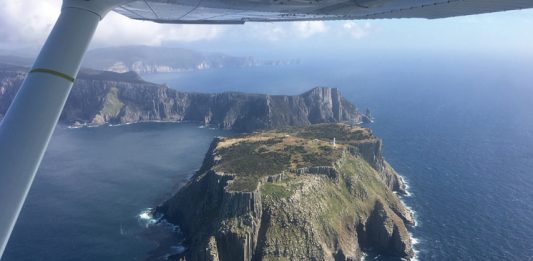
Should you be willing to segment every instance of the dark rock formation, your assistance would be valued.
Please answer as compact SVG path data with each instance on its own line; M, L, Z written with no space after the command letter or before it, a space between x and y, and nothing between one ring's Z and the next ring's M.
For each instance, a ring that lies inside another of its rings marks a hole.
M401 224L400 220L394 220L400 218L392 213L391 210L380 201L377 201L374 210L367 220L365 226L359 232L362 238L367 240L360 240L364 247L371 248L375 251L394 256L401 256L409 250L410 252L409 235L405 227L397 224Z
M372 167L378 171L382 178L385 184L392 190L400 192L405 194L405 185L401 178L384 159L381 152L382 146L382 141L379 139L372 139L365 142L361 142L350 147L350 151L354 154L358 154L368 162Z
M235 93L230 92L215 94L181 92L162 85L146 82L133 72L119 73L85 70L80 73L63 111L60 121L69 124L86 125L119 124L152 121L181 122L196 122L239 131L250 131L291 126L303 126L316 123L329 123L349 121L359 121L361 116L354 105L344 99L337 89L321 87L296 96ZM0 115L4 114L25 76L25 69L16 67L0 69Z
M362 116L362 122L365 123L372 123L374 122L374 118L371 113L368 107L365 112Z
M368 249L384 255L400 257L410 259L413 255L410 238L404 223L414 223L411 214L392 191L387 175L398 176L381 157L381 142L366 129L344 125L330 124L256 134L239 137L216 139L207 153L202 167L191 180L170 199L155 210L171 222L180 225L187 238L187 252L174 257L178 260L360 260L363 251ZM331 141L325 132L337 135L339 143L332 149ZM290 159L279 168L271 162L280 162L286 155ZM320 157L330 164L323 166L314 165ZM381 166L388 166L389 172L383 174ZM357 143L374 145L353 147Z

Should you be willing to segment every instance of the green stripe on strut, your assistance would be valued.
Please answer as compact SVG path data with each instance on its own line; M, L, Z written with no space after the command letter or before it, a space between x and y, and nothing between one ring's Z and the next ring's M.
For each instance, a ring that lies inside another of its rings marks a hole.
M54 70L43 68L34 68L36 69L32 69L29 73L32 73L37 72L50 74L67 80L71 82L75 82L75 78L60 72Z

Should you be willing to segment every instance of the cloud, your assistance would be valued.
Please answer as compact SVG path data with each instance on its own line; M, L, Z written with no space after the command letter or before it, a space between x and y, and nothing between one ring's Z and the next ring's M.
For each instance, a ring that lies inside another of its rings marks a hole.
M320 34L327 33L328 28L324 22L320 21L307 21L303 22L294 22L282 23L278 22L272 23L249 23L239 28L232 27L230 30L237 32L242 36L254 38L258 40L273 42L296 40L305 39Z
M23 1L9 0L0 0L0 6L3 6L0 10L0 35L2 35L2 45L9 45L17 46L42 44L45 38L51 30L55 21L58 17L61 3L60 1L42 0L27 0Z
M316 34L325 33L327 30L326 24L322 21L307 21L305 22L297 22L293 23L293 27L299 37L303 38L307 38L312 36Z
M303 40L313 38L317 41L304 41L312 45L320 42L351 38L359 39L367 35L373 28L369 23L313 21L282 23L248 23L244 25L183 25L159 24L147 21L139 21L130 19L117 13L111 12L103 20L99 26L93 39L91 48L124 45L149 45L153 46L166 45L189 45L201 42L217 48L219 43L230 43L236 46L246 44L255 48L262 48L274 46L301 46ZM36 51L41 47L52 28L60 12L61 0L0 0L0 28L0 49L12 50L19 49Z
M187 42L214 39L226 30L226 26L200 25L182 25L160 24L133 20L111 11L102 21L94 37L93 46L104 46L132 44L159 45L165 42ZM61 0L0 0L0 32L2 36L0 47L5 48L14 47L23 48L32 47L36 48L41 46L51 30L60 12Z
M343 30L348 33L351 37L356 39L360 39L368 35L373 29L372 25L371 24L367 22L363 24L354 22L352 21L348 21L350 22L345 22L342 26Z
M160 45L166 42L190 42L202 40L211 40L220 36L227 28L227 26L219 25L187 25L165 24L159 24L148 21L143 21L133 20L119 14L111 12L102 21L94 37L94 45L100 46L113 45L130 45L134 44L153 45Z
M259 40L257 41L276 42L286 40L286 38L289 34L286 27L279 23L247 23L244 25L240 25L231 27L228 31L227 38L231 38L241 40L246 39L244 38Z

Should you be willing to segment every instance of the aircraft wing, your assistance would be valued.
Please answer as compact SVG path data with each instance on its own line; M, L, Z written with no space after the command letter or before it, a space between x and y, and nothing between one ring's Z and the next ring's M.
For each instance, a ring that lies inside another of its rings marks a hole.
M432 19L467 15L529 8L533 8L533 0L134 0L116 7L114 11L133 19L146 20L162 23L227 24L254 22L299 21L328 20L378 19L385 18L423 18Z

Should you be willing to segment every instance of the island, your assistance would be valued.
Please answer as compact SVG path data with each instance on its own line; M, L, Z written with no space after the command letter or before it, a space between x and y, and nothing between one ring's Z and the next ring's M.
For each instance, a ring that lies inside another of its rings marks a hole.
M166 221L178 225L186 237L184 252L173 256L173 260L209 260L213 261L246 260L360 260L365 251L372 251L379 254L410 259L414 254L407 226L414 224L412 214L395 193L405 193L405 185L402 179L384 159L381 152L382 142L369 129L354 125L337 123L333 124L318 124L301 127L291 127L231 137L216 138L211 145L199 170L177 193L154 210L154 215L162 216Z

